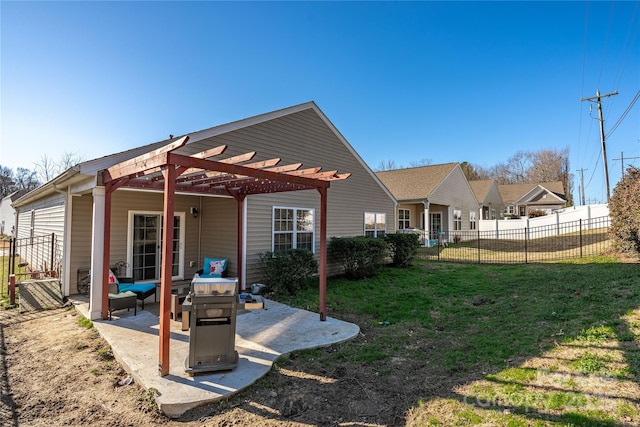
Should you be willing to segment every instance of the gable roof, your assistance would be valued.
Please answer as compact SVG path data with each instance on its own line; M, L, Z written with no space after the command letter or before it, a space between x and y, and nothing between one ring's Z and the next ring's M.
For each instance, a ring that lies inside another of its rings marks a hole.
M300 113L314 114L347 149L380 188L393 200L393 196L355 150L314 102L311 101L304 103L209 128L173 138L148 144L80 163L72 167L42 186L21 198L17 203L24 204L41 195L50 193L59 188L63 188L74 180L78 181L90 179L95 181L93 185L101 185L96 176L102 171L154 152L168 146L183 137L188 136L188 143L176 148L174 153L179 155L190 156L196 155L205 149L200 147L205 144L207 139L230 133L237 130L289 116L293 117ZM269 149L263 146L263 151L268 154ZM319 165L313 164L308 166L316 167ZM256 165L255 160L252 165Z
M560 199L565 200L564 193L564 188L561 181L553 181L555 182L537 183L513 184L504 184L498 185L498 189L505 204L509 205L513 205L537 187L543 190L546 190L556 195Z
M8 201L12 202L18 199L22 196L28 192L28 190L22 189L21 190L17 190L9 194L2 199L4 201Z
M459 163L450 163L384 171L376 172L376 174L397 200L410 200L424 198L428 198L431 194L453 170Z
M487 198L489 191L493 185L495 181L491 179L486 180L479 180L469 181L472 190L478 202L483 202Z

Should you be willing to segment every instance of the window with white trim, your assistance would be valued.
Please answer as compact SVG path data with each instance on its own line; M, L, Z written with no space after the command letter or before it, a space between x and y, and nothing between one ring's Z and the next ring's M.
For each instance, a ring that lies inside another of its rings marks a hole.
M469 215L470 223L470 230L476 230L477 228L476 212L474 211L470 211Z
M273 207L273 237L272 248L273 252L289 249L307 249L313 252L315 251L314 245L315 237L314 209L297 208Z
M457 231L462 230L462 214L461 210L454 210L453 213L453 223L454 231Z
M381 213L365 212L364 217L364 235L371 237L384 237L386 233L386 213Z
M398 212L399 221L399 225L398 228L401 229L406 229L410 228L410 210L408 209L399 209Z

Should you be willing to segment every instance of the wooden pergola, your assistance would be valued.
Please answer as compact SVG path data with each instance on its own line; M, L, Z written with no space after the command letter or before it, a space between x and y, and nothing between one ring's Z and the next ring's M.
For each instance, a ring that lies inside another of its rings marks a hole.
M160 375L169 374L170 308L172 267L170 263L174 228L174 197L176 192L203 195L232 196L237 202L237 258L239 286L242 282L243 247L242 243L244 234L242 216L246 195L317 189L320 194L319 303L320 321L326 320L326 231L327 191L331 181L344 180L351 174L334 171L321 171L322 167L302 168L302 163L279 165L281 159L277 158L249 163L256 156L255 151L219 160L227 147L223 145L191 155L182 155L174 152L186 144L190 137L184 136L158 149L110 167L102 172L102 183L105 188L105 214L102 283L102 319L108 319L108 274L110 254L111 202L113 192L120 188L136 188L162 191L164 195L164 208L160 296L159 366Z

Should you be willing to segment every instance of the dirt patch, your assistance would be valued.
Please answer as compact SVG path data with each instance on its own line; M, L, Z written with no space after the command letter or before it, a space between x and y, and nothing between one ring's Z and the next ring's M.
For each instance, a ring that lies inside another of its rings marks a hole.
M120 385L128 376L115 360L108 345L95 330L82 326L77 320L82 317L72 309L58 309L49 311L21 314L14 310L0 310L1 376L0 424L28 426L48 425L137 426L214 426L259 425L263 426L354 425L404 425L405 414L417 387L427 392L434 384L412 376L417 368L416 362L402 358L391 358L386 369L394 373L380 372L380 366L345 360L336 360L328 366L321 364L311 355L297 356L293 355L278 362L269 374L255 385L225 401L196 408L173 421L158 413L153 401L153 390L147 391L134 382L129 385ZM363 346L375 335L375 330L364 328L357 340ZM338 353L334 346L318 352Z

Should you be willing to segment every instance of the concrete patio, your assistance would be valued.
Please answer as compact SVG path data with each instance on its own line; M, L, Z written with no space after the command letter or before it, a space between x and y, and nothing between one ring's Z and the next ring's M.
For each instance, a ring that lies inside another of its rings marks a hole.
M178 417L191 408L223 399L251 385L268 373L276 359L293 351L327 346L354 338L360 332L357 325L331 318L323 322L319 318L319 314L291 307L265 299L265 309L238 311L236 329L236 349L239 354L238 366L232 371L199 374L192 377L185 372L185 363L189 350L189 331L181 331L181 322L171 320L170 353L170 370L168 375L161 377L158 370L159 356L159 330L158 303L145 303L145 310L138 309L137 314L123 310L115 312L112 321L94 321L94 326L111 346L116 358L136 382L147 389L156 389L159 393L156 399L160 410L170 417ZM76 307L83 316L88 317L89 304L83 301L73 301Z

